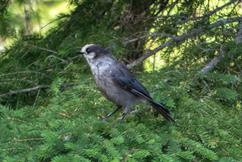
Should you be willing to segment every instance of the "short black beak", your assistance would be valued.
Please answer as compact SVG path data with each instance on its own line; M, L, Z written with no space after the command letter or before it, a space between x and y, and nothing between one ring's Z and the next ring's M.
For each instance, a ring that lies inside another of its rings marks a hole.
M76 55L77 54L83 55L84 53L80 51L76 51Z
M85 53L81 52L81 50L83 48L77 48L76 53L79 54L83 55Z

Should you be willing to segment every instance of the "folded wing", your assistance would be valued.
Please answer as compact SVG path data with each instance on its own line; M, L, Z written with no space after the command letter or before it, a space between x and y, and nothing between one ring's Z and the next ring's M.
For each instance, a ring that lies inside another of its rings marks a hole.
M125 90L131 93L136 96L146 100L159 112L168 120L170 121L174 121L170 115L170 113L168 109L162 104L160 103L156 103L151 97L149 93L143 85L131 74L125 66L121 65L120 64L118 69L117 67L112 73L112 80L116 85Z

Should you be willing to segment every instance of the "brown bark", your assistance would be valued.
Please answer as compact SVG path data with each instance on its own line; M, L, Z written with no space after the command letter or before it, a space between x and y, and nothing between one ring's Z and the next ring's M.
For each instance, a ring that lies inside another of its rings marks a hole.
M153 23L154 19L151 19L152 15L152 14L150 10L150 6L157 0L142 1L138 0L132 0L124 11L123 14L120 19L121 29L125 33L124 36L126 38L131 38L131 39L139 37L145 33L148 32L151 27ZM143 55L144 50L144 46L146 41L145 39L139 39L137 40L126 44L127 53L124 57L127 61L129 63ZM160 5L162 6L159 10L163 10L165 6L166 6L168 2L167 0L163 0Z
M33 32L32 31L33 26L32 28L31 17L31 9L32 11L31 1L30 1L26 4L24 4L24 21L25 25L24 23L25 27L24 33L25 35L29 35Z

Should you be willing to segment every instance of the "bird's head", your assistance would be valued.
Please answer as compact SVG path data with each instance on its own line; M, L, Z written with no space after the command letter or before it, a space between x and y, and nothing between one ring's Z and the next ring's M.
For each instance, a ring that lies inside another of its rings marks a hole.
M82 47L80 52L81 52L86 59L90 61L101 57L109 54L109 52L105 49L99 46L100 45L92 44L88 44Z

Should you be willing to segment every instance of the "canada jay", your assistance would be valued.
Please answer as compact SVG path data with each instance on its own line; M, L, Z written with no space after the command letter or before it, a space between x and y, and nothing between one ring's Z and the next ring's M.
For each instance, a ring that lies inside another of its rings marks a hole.
M106 117L109 117L122 108L124 109L121 119L123 119L129 113L132 106L137 103L141 101L146 101L169 121L174 121L169 111L163 104L155 102L152 98L149 93L143 85L137 80L135 78L128 70L125 65L124 65L119 62L112 56L110 52L103 48L98 45L92 44L87 44L81 48L81 52L84 56L90 67L95 79L97 85L100 90L107 99L111 101L117 105L117 107L114 112L109 113Z

